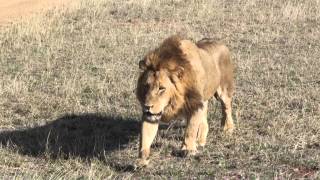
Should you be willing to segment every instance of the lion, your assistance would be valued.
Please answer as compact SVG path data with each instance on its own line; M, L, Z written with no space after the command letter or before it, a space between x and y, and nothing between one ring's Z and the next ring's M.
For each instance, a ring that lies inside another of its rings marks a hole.
M160 121L165 122L169 122L175 119L183 118L187 120L187 124L181 150L191 155L197 153L197 146L205 147L209 127L207 122L208 100L214 96L221 102L223 111L223 119L221 123L225 132L230 134L234 129L234 125L231 106L234 89L234 79L233 75L234 67L231 61L229 49L226 46L211 39L203 39L195 43L189 40L176 35L168 38L157 48L146 55L139 63L139 67L142 71L138 79L136 94L142 108L142 122L140 142L139 160L139 164L144 166L149 163L150 147L157 133Z

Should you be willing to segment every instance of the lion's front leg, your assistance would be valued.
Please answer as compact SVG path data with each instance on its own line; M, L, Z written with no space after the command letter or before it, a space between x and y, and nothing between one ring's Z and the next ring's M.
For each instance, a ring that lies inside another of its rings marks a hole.
M142 124L141 132L140 143L139 159L138 164L141 166L145 166L147 165L149 161L150 149L152 143L156 135L158 130L159 124L158 122L153 122L143 121Z
M185 133L185 137L183 145L182 150L185 150L192 155L196 153L197 151L197 136L200 125L204 120L205 117L206 119L206 112L207 114L206 106L204 106L205 107L199 109L189 118L187 127ZM203 137L206 132L204 132ZM205 103L203 104L205 105Z
M208 105L208 101L205 101L203 104L203 116L201 116L201 121L199 127L198 133L197 135L198 141L198 145L202 147L204 147L206 143L207 136L209 129L207 119Z

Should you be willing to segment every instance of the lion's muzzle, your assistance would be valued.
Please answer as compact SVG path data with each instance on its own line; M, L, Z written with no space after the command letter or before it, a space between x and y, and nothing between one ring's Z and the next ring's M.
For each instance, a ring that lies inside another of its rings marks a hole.
M160 120L162 116L162 112L154 114L149 111L144 111L143 114L143 119L145 119L145 120L153 122L158 121Z

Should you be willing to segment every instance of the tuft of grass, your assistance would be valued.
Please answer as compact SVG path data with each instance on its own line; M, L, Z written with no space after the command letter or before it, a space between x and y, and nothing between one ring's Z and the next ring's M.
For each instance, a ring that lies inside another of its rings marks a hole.
M171 178L224 178L229 179L268 178L319 178L320 174L320 94L320 60L320 20L319 0L305 2L299 1L266 1L250 0L245 2L240 0L228 1L178 1L142 0L134 1L93 0L76 2L68 8L54 9L25 21L1 28L0 35L0 178L35 179L100 179ZM133 164L137 158L140 109L134 94L139 71L137 64L140 58L148 51L156 47L164 38L177 33L184 34L196 41L204 37L213 37L226 43L231 50L236 69L236 92L233 105L233 111L237 129L232 137L224 136L220 130L220 120L221 116L219 104L214 100L210 101L209 114L210 133L207 146L197 157L183 158L175 156L173 152L180 147L184 130L180 123L162 127L153 145L151 165L148 169L135 170Z

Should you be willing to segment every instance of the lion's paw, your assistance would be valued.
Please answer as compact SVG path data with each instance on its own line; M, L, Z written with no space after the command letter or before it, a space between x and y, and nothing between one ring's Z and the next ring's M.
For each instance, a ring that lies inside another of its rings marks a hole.
M147 167L149 164L149 159L141 159L141 158L137 160L136 163L135 162L137 168Z
M195 149L189 150L185 148L182 148L180 152L182 158L183 157L189 157L194 156L199 152Z
M201 147L204 147L206 144L206 140L199 140L198 144L200 148Z
M232 135L234 131L234 129L235 129L233 124L231 125L225 125L223 129L223 132L227 135Z

